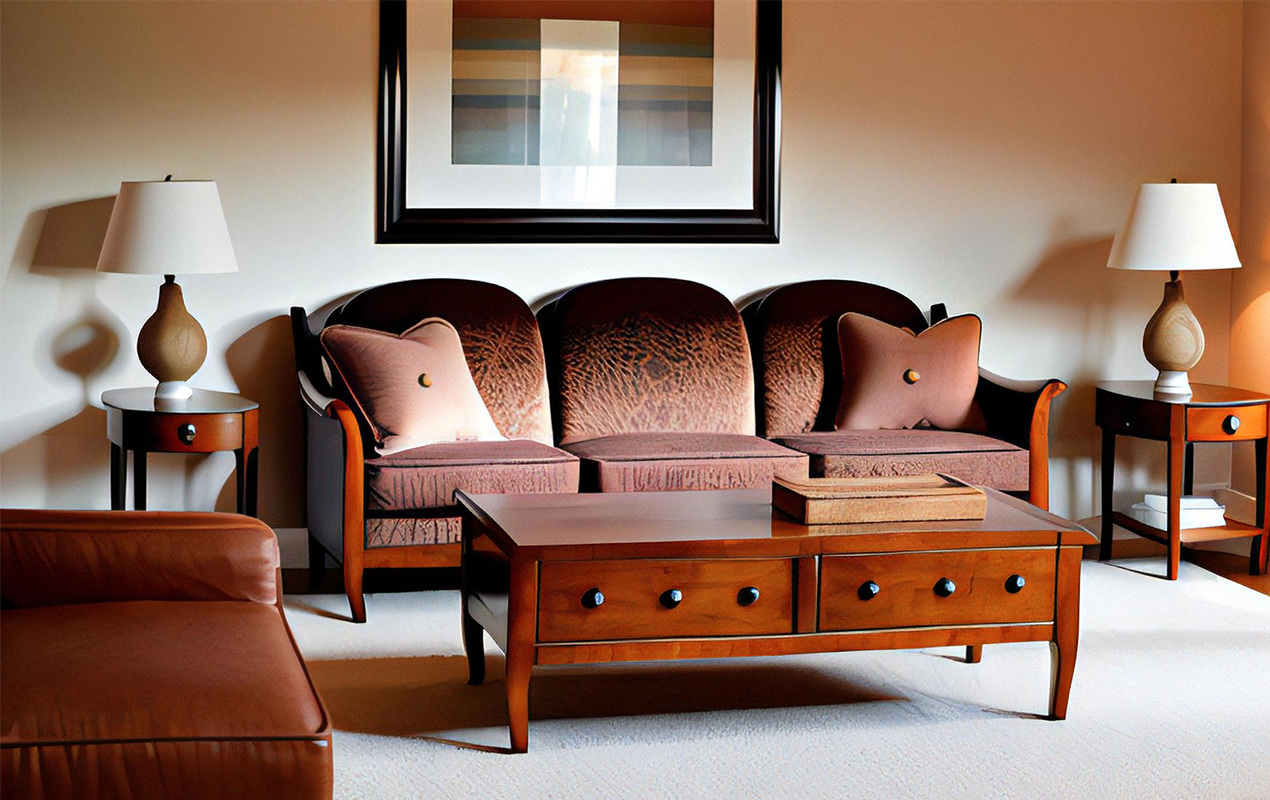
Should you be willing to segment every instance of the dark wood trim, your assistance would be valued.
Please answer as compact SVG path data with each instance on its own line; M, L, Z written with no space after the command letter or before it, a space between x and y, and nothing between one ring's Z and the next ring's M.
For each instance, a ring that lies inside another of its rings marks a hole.
M594 243L598 242L777 243L779 238L780 132L782 36L782 0L757 1L753 206L749 209L672 210L510 209L423 209L406 207L406 3L402 0L380 0L379 106L376 167L377 175L375 242L380 243Z
M327 406L327 414L340 422L344 432L344 471L343 568L345 592L348 598L353 622L366 622L366 610L362 588L365 545L364 520L363 453L360 429L352 410L343 401L335 400Z

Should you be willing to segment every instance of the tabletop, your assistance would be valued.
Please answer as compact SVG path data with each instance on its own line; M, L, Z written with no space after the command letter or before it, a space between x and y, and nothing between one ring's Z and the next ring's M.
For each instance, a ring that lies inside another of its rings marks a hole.
M107 390L102 395L102 403L109 408L127 411L153 413L204 414L239 413L258 409L258 403L235 394L194 388L192 397L179 401L157 401L154 387Z
M1097 388L1117 395L1134 399L1184 405L1195 407L1218 407L1270 403L1270 395L1243 389L1207 384L1191 383L1192 395L1186 398L1166 399L1155 396L1153 380L1119 381L1097 383Z
M1045 532L1050 534L1075 533L1079 543L1093 543L1093 536L1079 526L1018 499L986 488L988 503L985 519L929 522L874 523L805 526L771 508L771 489L737 490L565 494L471 495L456 493L460 503L484 517L520 547L539 548L662 543L783 540L790 545L819 538L908 534Z

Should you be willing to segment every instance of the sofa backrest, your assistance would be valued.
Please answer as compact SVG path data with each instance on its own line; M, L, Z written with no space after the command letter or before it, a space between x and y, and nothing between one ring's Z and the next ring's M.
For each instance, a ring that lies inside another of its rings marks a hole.
M748 342L740 315L730 301L714 289L690 281L661 278L628 278L599 281L574 288L538 312L546 346L557 434L563 443L610 435L652 432L754 433L754 382Z
M920 309L906 297L893 290L872 284L845 280L818 280L780 286L747 306L743 313L754 356L754 365L759 400L757 414L759 433L765 436L793 435L814 430L832 430L841 391L841 361L836 324L843 313L856 312L920 333L928 325Z
M344 324L400 334L428 316L442 317L457 328L472 377L499 430L507 437L530 439L551 445L553 439L542 341L536 319L526 303L512 291L490 283L461 279L419 279L379 285L358 293L332 312L325 325Z

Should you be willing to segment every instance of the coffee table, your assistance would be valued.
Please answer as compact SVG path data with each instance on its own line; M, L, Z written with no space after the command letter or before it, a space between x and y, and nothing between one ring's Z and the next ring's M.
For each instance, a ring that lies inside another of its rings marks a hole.
M1065 719L1076 656L1082 546L1097 543L1090 532L1008 495L987 489L987 517L974 521L805 526L770 508L770 490L588 494L484 495L455 494L462 520L461 582L463 634L472 685L484 681L483 628L506 653L506 689L512 752L528 751L529 682L533 666L967 645L967 660L976 661L982 644L1049 640L1052 656L1049 718Z

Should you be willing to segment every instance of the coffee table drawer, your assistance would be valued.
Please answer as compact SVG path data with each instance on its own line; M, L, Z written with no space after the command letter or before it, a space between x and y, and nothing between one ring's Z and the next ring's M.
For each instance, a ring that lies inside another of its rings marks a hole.
M943 625L1042 622L1053 620L1056 556L1054 549L1002 549L824 557L821 570L820 630L852 630Z
M555 642L774 634L793 631L793 561L786 559L707 560L638 560L545 562L540 566L538 641Z

